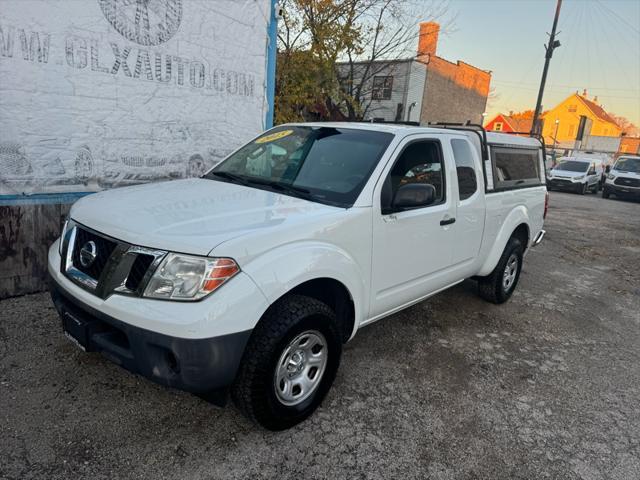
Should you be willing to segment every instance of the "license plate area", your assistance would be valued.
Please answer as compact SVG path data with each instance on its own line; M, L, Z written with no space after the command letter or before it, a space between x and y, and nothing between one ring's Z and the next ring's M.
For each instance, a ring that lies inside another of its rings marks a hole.
M89 351L89 339L90 331L88 322L65 310L62 315L64 333L71 342L84 351Z

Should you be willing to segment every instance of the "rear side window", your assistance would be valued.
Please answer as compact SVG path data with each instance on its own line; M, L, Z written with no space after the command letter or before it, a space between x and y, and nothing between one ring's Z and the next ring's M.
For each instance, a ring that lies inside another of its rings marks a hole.
M494 174L495 189L537 185L541 184L539 168L539 150L535 149L530 149L507 147L499 147L491 146L491 157Z
M451 143L455 161L458 181L459 198L462 200L467 199L475 193L477 189L477 181L472 152L468 142L461 139L452 139Z

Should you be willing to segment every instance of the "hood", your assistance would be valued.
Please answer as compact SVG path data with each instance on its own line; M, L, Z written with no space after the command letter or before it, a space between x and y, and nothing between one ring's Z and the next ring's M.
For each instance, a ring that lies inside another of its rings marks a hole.
M104 234L136 245L198 255L206 255L220 243L254 231L296 221L300 219L332 213L342 209L264 190L207 179L188 179L113 189L84 197L74 204L70 214L73 220Z
M632 178L640 178L640 173L636 172L627 171L623 170L613 169L609 172L616 176Z
M582 172L577 172L562 170L558 170L552 169L550 172L550 176L560 178L573 178L583 176L585 176L587 172L586 171Z

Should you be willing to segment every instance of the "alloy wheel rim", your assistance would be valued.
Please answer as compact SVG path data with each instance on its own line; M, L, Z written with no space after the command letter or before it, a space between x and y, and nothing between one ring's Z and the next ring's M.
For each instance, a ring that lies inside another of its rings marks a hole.
M505 292L509 292L513 287L517 276L519 265L518 256L513 252L507 261L503 275L503 287Z
M315 330L308 330L296 336L285 348L279 358L274 375L274 387L277 399L285 406L295 406L305 401L316 391L320 384L327 366L328 354L327 342L323 334Z

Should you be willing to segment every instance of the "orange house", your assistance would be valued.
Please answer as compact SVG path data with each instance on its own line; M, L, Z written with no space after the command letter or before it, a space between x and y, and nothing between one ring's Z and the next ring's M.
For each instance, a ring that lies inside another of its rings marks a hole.
M531 129L532 123L532 118L515 118L510 115L505 115L500 113L487 123L485 125L486 131L503 132L509 133L514 132L528 133Z

